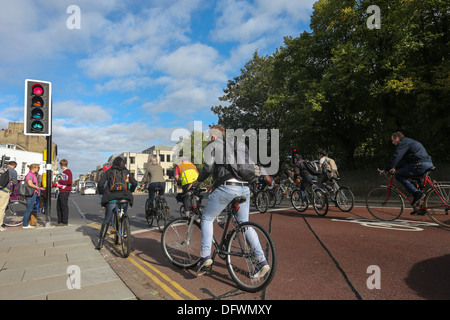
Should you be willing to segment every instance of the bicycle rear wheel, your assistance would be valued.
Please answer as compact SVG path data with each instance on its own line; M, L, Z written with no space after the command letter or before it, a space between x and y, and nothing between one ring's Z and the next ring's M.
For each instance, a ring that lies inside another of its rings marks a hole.
M239 225L237 230L233 230L228 240L228 244L227 248L228 254L226 259L229 272L232 278L240 289L249 292L256 292L265 288L272 280L276 271L277 261L276 249L272 239L269 233L264 228L257 224L252 222L246 222ZM259 277L254 276L258 271L264 258L270 268L263 276Z
M429 217L434 221L440 225L446 227L450 227L450 217L449 213L450 201L450 185L437 185L436 188L438 192L437 194L433 189L430 189L426 195L424 202L424 206Z
M193 220L191 226L190 225L191 219L187 218L177 218L168 223L163 230L161 238L161 245L163 253L170 263L180 268L192 268L196 266L200 260L201 240L201 229L200 225L197 221Z
M256 208L260 213L264 213L267 211L269 204L269 199L266 191L259 191L256 196L255 204Z
M166 215L166 211L162 204L158 207L156 215L156 219L159 231L163 231L167 220Z
M120 235L121 241L122 255L125 259L126 258L130 255L131 251L131 237L130 226L129 217L126 215L124 215L121 222L120 227Z
M354 204L354 196L351 190L347 187L340 187L336 194L336 204L340 210L344 212L348 212L353 208Z
M294 189L291 195L291 203L296 210L300 212L304 212L307 208L309 204L308 199L308 198L306 195L304 200L302 200L301 190L299 189Z
M319 189L317 189L313 191L313 206L316 213L320 216L324 216L327 214L329 206L328 201L328 199L325 193Z
M11 227L18 226L22 224L23 222L23 217L26 210L26 202L18 200L17 201L13 201L9 202L7 207L5 211L4 224Z
M368 194L366 198L366 206L371 215L375 218L379 220L386 221L391 221L397 219L402 214L404 207L404 203L402 198L398 192L395 189L386 187L378 187L371 190Z

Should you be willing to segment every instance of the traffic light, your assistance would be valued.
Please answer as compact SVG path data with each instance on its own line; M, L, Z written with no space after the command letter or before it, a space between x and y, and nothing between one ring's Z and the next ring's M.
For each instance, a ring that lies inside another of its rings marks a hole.
M291 154L292 164L295 164L295 154L297 153L297 149L295 148L293 148Z
M52 117L51 113L52 103L51 83L46 81L25 79L25 93L24 116L24 131L25 135L51 136L51 125Z

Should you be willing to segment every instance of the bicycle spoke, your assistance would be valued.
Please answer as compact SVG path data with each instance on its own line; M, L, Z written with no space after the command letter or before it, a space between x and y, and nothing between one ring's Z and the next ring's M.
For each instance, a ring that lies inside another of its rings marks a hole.
M446 227L450 227L450 217L449 213L450 205L450 185L436 185L436 193L434 190L430 190L425 199L424 203L428 216L434 221L440 225Z

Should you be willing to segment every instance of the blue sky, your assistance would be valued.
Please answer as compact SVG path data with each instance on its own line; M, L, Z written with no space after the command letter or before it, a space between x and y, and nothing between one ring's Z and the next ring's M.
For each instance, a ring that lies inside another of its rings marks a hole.
M193 129L194 121L202 121L205 131L209 124L217 123L217 118L210 110L211 106L220 104L218 97L222 96L228 80L240 74L240 70L257 49L260 55L271 54L283 44L283 36L296 36L308 29L314 0L76 0L3 0L0 24L0 127L6 129L9 121L23 121L24 79L51 80L53 93L53 141L58 144L58 157L67 159L75 175L88 172L105 162L110 155L125 152L139 152L155 144L173 145L170 134L177 128ZM80 29L67 29L67 21L74 12L67 13L67 8L74 4L81 10Z

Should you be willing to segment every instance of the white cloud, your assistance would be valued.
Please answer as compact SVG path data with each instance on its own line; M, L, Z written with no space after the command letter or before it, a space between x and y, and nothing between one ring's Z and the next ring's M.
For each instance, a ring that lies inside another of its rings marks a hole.
M53 118L66 118L63 124L67 124L67 118L70 124L78 124L83 123L87 124L94 123L107 123L112 119L111 112L100 106L94 104L84 105L83 102L77 101L65 101L61 102L57 102L53 104L52 114L54 115Z

